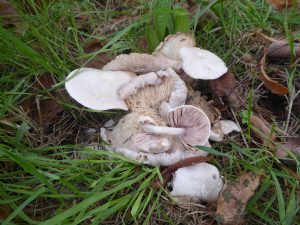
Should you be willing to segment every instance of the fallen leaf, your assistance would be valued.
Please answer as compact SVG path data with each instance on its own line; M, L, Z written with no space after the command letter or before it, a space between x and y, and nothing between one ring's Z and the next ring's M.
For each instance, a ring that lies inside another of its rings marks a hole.
M267 49L267 55L269 58L282 59L290 59L291 57L291 50L288 41L285 39L281 39L279 40L272 37L266 35L258 31L254 31L255 34L259 37L265 40L272 42ZM299 43L295 41L294 44L294 49L296 58L299 58L300 56L300 45Z
M5 219L11 214L11 210L9 206L5 205L0 205L0 220L4 220Z
M239 177L233 182L227 186L221 194L218 201L216 215L216 219L218 224L227 225L234 225L241 224L243 217L245 209L250 198L252 197L260 182L260 176L253 173L254 172L249 172Z
M17 28L16 31L20 31L22 30L18 30L21 28L19 23L20 21L20 16L13 4L6 0L0 0L0 16L2 24L3 27L6 28L16 27Z
M236 80L234 74L229 72L227 72L227 73L220 77L220 78L213 80L209 80L208 82L214 96L215 100L220 108L224 108L225 104L222 100L223 96L224 97L230 107L236 108L240 106L241 102L239 97L235 91L236 84Z
M289 8L289 7L293 6L295 1L293 0L269 0L267 1L271 4L274 9L279 11L285 8L285 7ZM299 0L298 3L299 5Z
M81 64L85 64L85 67L93 68L98 69L102 69L102 67L112 60L108 57L107 53L99 53L92 59L90 60L83 60L79 63ZM103 47L103 43L98 40L93 40L85 45L83 48L85 53L91 53L95 52L99 50ZM84 63L87 61L88 61L87 64Z
M35 79L37 80L34 83L31 88L32 94L28 99L21 103L21 109L37 124L41 126L45 126L53 122L57 118L58 114L64 110L63 109L54 98L58 96L60 98L62 97L59 92L48 93L45 95L38 94L41 90L45 90L51 88L55 83L52 77L45 75Z
M291 50L289 45L287 41L279 41L271 44L270 45L267 50L267 55L268 57L279 58L284 58L288 59L291 58ZM300 44L298 43L294 43L294 47L295 53L296 58L300 57Z
M165 187L168 182L170 182L173 176L173 173L180 168L181 168L193 165L198 163L207 162L213 159L213 157L211 156L195 156L197 157L193 157L185 159L171 165L161 173L163 180L163 184L160 183L160 181L156 181L152 186L154 188L156 188Z
M260 64L260 68L261 72L259 77L263 82L264 86L272 92L272 93L280 95L284 95L289 93L289 92L288 88L278 83L270 78L267 74L264 69L265 65L266 55L267 55L267 51L266 50L261 60Z
M272 131L269 126L266 125L258 116L252 115L251 114L249 121L251 125L251 130L256 138L258 138L260 142L261 143L270 147L272 147L272 140L273 142L276 138L276 136Z
M281 158L285 158L289 155L288 154L289 151L295 153L295 154L300 156L300 137L291 137L293 138L289 138L285 144L279 145L279 146L276 153L277 157Z

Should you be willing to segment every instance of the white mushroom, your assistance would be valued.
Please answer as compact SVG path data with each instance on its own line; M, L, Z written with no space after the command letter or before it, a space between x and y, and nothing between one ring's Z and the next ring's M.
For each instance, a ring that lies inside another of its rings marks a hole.
M169 35L163 40L165 41L160 43L160 44L155 50L152 54L153 55L159 57L165 57L174 60L178 61L180 60L179 51L182 47L195 47L196 43L192 35L184 33L178 33L173 35Z
M194 165L178 169L174 174L171 186L172 186L172 190L170 193L174 198L180 201L181 197L185 197L185 200L190 197L193 201L198 202L202 200L210 203L216 201L223 187L223 181L218 170L215 166L205 163L199 163ZM184 201L180 203L185 203Z
M183 66L182 66L185 73L195 79L212 80L218 78L227 72L227 68L225 64L218 56L213 53L209 51L194 47L184 47L180 49L180 57L183 62Z
M109 71L103 71L95 69L89 68L83 68L72 71L68 76L65 85L66 89L70 96L76 100L79 103L88 108L96 110L100 110L119 109L128 110L128 109L125 103L120 97L118 93L118 89L124 84L128 82L133 78L137 76L134 73L117 71L113 72Z
M230 133L235 131L237 132L241 132L241 130L239 126L234 122L229 120L221 120L214 123L214 124L211 130L211 132L209 138L210 140L218 142L222 142L224 139L224 135L226 135Z
M128 55L124 54L118 56L112 61L107 64L103 67L103 70L108 71L128 71L138 73L142 73L155 72L161 70L165 70L169 68L171 68L175 70L180 70L183 64L179 61L172 60L167 58L157 57L150 55L146 54L132 53Z

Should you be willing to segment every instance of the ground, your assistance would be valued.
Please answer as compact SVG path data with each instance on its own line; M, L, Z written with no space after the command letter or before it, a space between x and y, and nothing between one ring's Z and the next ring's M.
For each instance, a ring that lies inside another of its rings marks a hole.
M295 158L288 163L279 159L270 145L262 143L251 135L247 117L253 112L273 127L277 143L284 142L291 136L299 136L300 99L296 95L300 85L299 66L296 56L281 60L268 58L264 69L274 79L287 87L289 94L279 96L270 92L259 79L263 49L268 47L270 42L256 34L260 32L276 39L286 39L293 50L299 47L300 15L298 6L276 10L266 1L239 0L235 1L170 1L116 0L106 1L94 0L72 1L36 0L10 1L0 0L0 67L1 71L0 84L0 220L5 224L189 224L216 224L216 204L202 203L198 205L178 206L172 201L165 190L152 189L151 184L158 176L160 169L139 165L117 154L107 152L102 149L99 129L106 120L120 118L124 113L119 111L97 112L84 108L71 100L64 90L65 77L71 71L82 66L100 68L111 59L121 53L140 52L150 52L170 32L187 31L195 35L198 46L213 52L223 59L238 81L237 90L242 103L237 109L227 108L222 113L222 117L239 122L243 130L242 134L237 133L226 138L224 142L213 144L211 152L214 156L212 163L217 166L226 180L232 180L244 173L252 171L261 176L260 185L246 207L243 224L300 224L299 211L299 159ZM196 87L211 100L212 94L206 83L201 83ZM170 23L170 13L173 17Z

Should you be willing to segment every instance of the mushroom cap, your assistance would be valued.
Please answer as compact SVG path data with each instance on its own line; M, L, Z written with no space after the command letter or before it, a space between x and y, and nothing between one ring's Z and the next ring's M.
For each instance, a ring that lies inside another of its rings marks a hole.
M103 67L103 70L108 71L126 71L133 72L141 74L145 73L154 72L171 68L177 71L181 69L182 65L181 61L176 61L171 59L160 57L156 57L152 55L135 53L130 53L132 54L123 54L118 56L113 60L107 64Z
M218 56L213 53L212 52L195 47L182 47L180 50L180 57L183 62L183 70L190 76L195 79L211 80L219 78L221 76L226 73L228 69L225 64Z
M192 47L196 46L196 43L192 35L185 33L177 33L173 35L169 35L163 40L165 41L160 43L160 44L155 50L152 54L153 55L159 57L164 57L175 60L180 60L179 51L182 47Z
M214 166L207 163L199 163L191 166L181 168L176 171L172 183L173 189L170 194L175 197L183 197L181 196L197 199L198 201L202 200L208 202L213 202L217 200L220 193L223 187L223 181L217 168Z
M88 108L96 110L100 110L119 109L128 110L128 109L124 101L119 97L118 89L124 84L128 82L133 78L137 76L134 73L118 71L103 71L95 69L89 68L84 68L80 69L77 69L73 71L67 76L67 80L65 84L66 89L70 96L74 99L79 103Z
M169 112L168 117L168 122L172 127L183 128L187 129L185 135L181 137L183 143L189 146L196 146L205 145L208 140L211 128L209 119L205 113L201 110L193 106L187 105L183 105Z

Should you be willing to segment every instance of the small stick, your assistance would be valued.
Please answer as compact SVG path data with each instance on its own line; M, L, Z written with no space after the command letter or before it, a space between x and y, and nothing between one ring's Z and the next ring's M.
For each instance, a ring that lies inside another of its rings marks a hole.
M195 156L197 157L193 157L185 159L171 165L162 172L161 174L163 178L163 182L161 185L160 181L157 181L153 184L152 185L153 188L156 188L165 187L166 185L172 178L173 173L180 168L185 167L199 163L206 162L211 160L214 158L211 156Z

